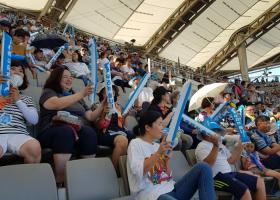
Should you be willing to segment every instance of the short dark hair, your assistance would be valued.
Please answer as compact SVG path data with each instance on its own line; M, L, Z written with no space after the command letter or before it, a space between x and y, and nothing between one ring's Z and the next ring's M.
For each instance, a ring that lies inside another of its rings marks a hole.
M259 122L269 122L270 120L271 119L267 116L261 115L257 117L256 117L255 121L255 125L257 126Z
M160 86L156 88L153 92L153 97L154 97L151 103L153 105L158 105L162 100L162 96L169 92L167 89L164 88L166 87Z
M145 126L148 125L148 126L152 126L152 125L155 121L161 117L161 114L159 112L153 111L145 111L140 117L139 122L138 120L138 125L133 128L133 130L134 134L138 136L142 136L144 135L146 130L145 131Z
M204 109L211 106L211 105L214 101L214 98L212 97L206 97L202 100L201 107L203 109Z
M223 97L224 99L226 95L229 94L231 97L231 93L229 92L225 92L224 94L223 92Z
M40 49L36 49L34 52L34 54L41 53L42 53L44 52Z
M205 86L203 84L199 84L198 87L198 89L200 89Z
M260 105L258 104L262 105L265 104L261 101L259 101L254 104L256 105Z
M67 70L70 72L70 70L65 66L62 65L58 66L51 71L50 75L46 81L44 87L44 89L51 89L57 92L58 93L62 93L63 91L63 89L61 87L60 82L62 78L63 74L64 71Z
M30 36L30 34L26 31L23 29L16 29L14 33L14 36L21 37Z
M57 59L65 59L65 57L63 53L61 53L58 57Z
M17 88L20 90L25 90L28 86L29 84L27 76L25 70L24 65L19 61L15 60L11 60L11 66L15 66L18 67L20 66L22 68L24 76L23 79L23 84Z

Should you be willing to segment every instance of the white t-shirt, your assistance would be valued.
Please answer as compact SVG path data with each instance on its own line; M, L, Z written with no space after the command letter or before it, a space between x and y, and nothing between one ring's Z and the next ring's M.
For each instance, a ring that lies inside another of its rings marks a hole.
M159 144L155 143L151 144L146 142L139 138L136 138L130 142L128 149L127 166L127 170L130 189L131 193L135 196L135 199L140 200L157 200L160 195L170 192L174 189L174 185L175 183L172 178L168 178L168 176L160 162L157 164L155 166L151 171L144 175L144 159L148 158L158 150Z
M130 75L135 73L134 69L133 68L129 68L129 67L125 65L121 67L121 71L125 73L128 73Z
M86 75L90 74L90 72L86 64L81 62L70 62L65 64L73 74L75 74L76 77L83 76L81 75Z
M229 151L223 144L219 144L219 151L217 156L216 161L212 167L213 177L219 172L224 173L232 172L231 166L230 165L227 160L231 155ZM203 161L210 153L212 149L213 145L213 144L207 141L203 140L203 141L199 143L195 151L195 153L197 161Z

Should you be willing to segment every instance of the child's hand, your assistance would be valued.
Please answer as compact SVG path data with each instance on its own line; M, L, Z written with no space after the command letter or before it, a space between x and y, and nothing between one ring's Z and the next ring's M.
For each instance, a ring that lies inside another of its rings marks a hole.
M167 142L166 139L167 135L166 137L165 135L161 142L158 150L157 153L161 155L165 155L168 150L172 151L172 149L171 142Z

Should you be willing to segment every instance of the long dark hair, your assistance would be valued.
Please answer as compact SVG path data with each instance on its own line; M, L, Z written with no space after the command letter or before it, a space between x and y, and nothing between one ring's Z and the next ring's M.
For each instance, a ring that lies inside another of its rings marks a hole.
M17 90L25 90L28 86L29 84L28 79L26 74L25 69L23 65L20 61L15 60L11 60L11 66L20 67L22 68L23 74L24 75L23 78L23 84L17 88L19 89Z
M46 81L44 87L44 89L51 89L57 92L58 93L62 93L63 91L60 84L63 74L64 70L68 70L70 72L68 68L69 67L63 66L65 65L60 65L53 69L50 75Z
M144 135L146 130L145 131L145 126L148 125L148 126L152 126L152 125L155 121L161 117L161 114L159 112L153 111L145 111L140 117L139 122L138 120L138 125L134 127L133 131L135 135L139 136L143 136Z

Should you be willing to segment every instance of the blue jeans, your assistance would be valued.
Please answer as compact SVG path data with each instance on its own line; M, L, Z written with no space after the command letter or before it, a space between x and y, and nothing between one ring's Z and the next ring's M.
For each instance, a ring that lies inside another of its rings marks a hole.
M199 193L199 199L202 200L214 200L216 199L212 174L212 171L209 165L205 163L198 163L175 184L174 187L173 191L170 192L162 195L157 199L160 200L187 200L192 198L192 197L198 189Z

